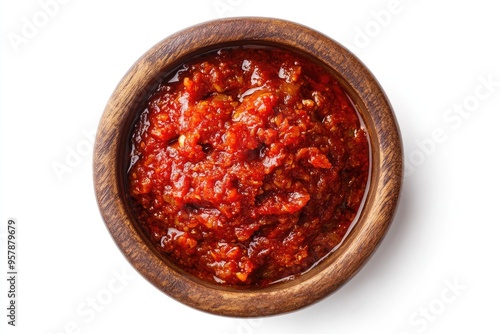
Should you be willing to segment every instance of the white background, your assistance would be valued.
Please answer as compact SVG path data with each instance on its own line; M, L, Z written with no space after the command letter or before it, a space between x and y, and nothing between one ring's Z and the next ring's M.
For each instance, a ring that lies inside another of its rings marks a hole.
M460 1L398 0L328 1L307 0L295 1L246 0L120 1L70 0L3 0L0 6L0 69L1 183L0 320L3 333L167 333L178 331L194 333L499 333L500 267L499 192L500 22L498 9L488 0ZM106 101L125 72L148 48L172 33L197 23L227 16L268 16L296 21L320 31L350 48L375 74L391 100L400 125L408 165L399 208L388 235L366 266L342 289L313 306L286 315L250 320L219 317L193 310L165 296L135 272L116 247L100 217L93 193L90 145ZM17 220L18 266L17 327L7 326L6 227L9 217Z

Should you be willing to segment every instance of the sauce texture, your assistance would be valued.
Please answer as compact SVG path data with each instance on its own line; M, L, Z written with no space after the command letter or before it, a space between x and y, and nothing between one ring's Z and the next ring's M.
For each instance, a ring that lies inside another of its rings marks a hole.
M292 52L275 48L240 47L222 49L189 60L162 82L150 97L134 128L128 175L128 188L139 223L157 249L184 270L204 280L227 285L263 286L294 277L306 271L331 252L341 241L356 217L364 196L370 167L368 138L354 106L341 86L324 67Z

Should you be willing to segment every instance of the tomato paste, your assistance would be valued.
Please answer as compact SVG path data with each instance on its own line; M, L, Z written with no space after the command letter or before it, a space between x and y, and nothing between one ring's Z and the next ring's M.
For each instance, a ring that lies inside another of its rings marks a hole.
M135 126L131 140L130 165L128 173L128 189L141 227L157 249L180 268L204 280L227 285L264 286L294 277L306 271L331 252L341 241L356 217L364 197L369 171L369 146L366 132L351 100L332 74L322 65L288 50L264 47L225 48L196 57L186 62L164 80L151 95Z

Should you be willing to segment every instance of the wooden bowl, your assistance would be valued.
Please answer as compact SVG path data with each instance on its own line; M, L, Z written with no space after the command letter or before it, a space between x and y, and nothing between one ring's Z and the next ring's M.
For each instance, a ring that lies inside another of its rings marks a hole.
M204 23L181 31L168 37L147 51L131 68L120 82L106 106L99 125L95 144L93 169L95 192L102 217L116 243L130 263L148 280L163 292L181 302L197 309L220 315L245 317L274 315L295 310L311 304L330 294L350 279L367 260L385 235L395 212L402 182L402 147L397 123L389 102L382 89L368 69L351 53L332 39L318 32L298 24L282 20L265 18L231 18ZM156 251L136 223L136 219L128 205L126 190L127 147L134 122L146 98L164 75L194 55L223 47L246 44L284 47L312 57L328 66L352 98L361 115L369 134L371 149L371 172L366 199L358 221L340 246L316 267L293 280L257 289L240 289L216 285L195 278L173 265Z

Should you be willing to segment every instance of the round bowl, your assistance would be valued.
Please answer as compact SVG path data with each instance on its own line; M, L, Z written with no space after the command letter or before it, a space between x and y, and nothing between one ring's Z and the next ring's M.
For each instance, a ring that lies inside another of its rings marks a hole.
M402 182L402 147L397 123L388 99L372 74L352 53L330 38L312 29L292 22L266 18L232 18L207 22L185 29L166 38L146 52L126 73L107 103L98 128L95 144L93 168L95 192L101 215L117 245L137 271L160 290L178 301L197 309L219 315L244 317L273 315L293 311L311 304L329 295L349 280L369 258L383 238L394 216ZM366 198L358 220L338 248L312 269L292 280L261 288L241 289L218 285L199 280L178 268L157 252L138 226L127 199L126 174L127 149L134 123L145 100L164 75L172 70L194 55L221 48L236 45L253 45L274 46L290 49L313 58L328 67L350 96L362 118L369 136L371 151L371 171Z

